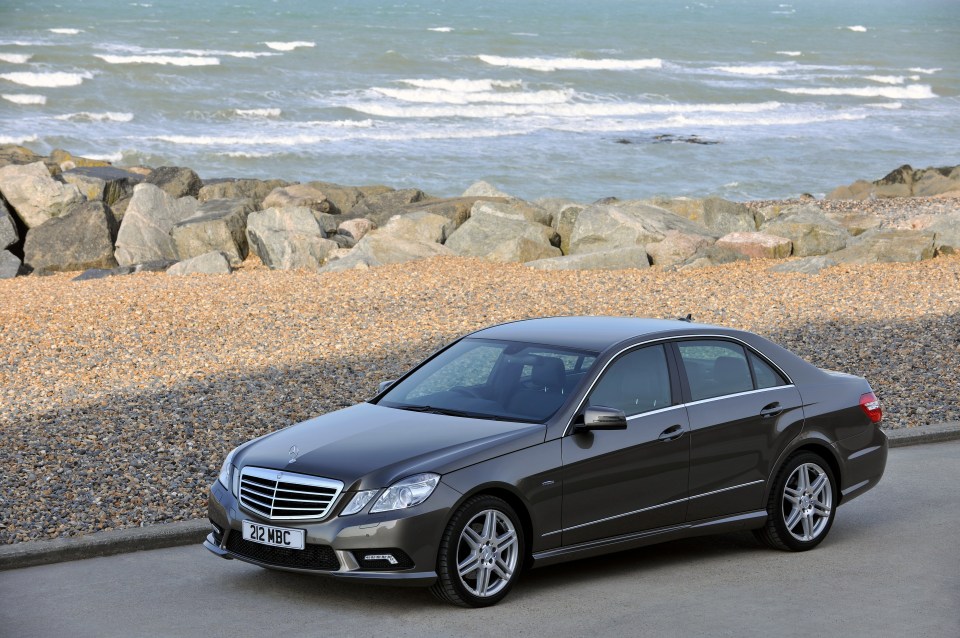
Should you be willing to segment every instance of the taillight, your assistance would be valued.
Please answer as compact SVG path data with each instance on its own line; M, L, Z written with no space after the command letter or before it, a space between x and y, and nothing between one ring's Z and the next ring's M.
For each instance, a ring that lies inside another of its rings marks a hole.
M869 392L862 395L860 398L859 404L861 408L873 423L879 423L882 418L882 409L879 401L873 392Z

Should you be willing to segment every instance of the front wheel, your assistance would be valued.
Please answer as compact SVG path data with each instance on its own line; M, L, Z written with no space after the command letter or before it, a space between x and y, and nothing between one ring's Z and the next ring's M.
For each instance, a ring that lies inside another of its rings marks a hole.
M814 453L803 452L789 459L780 470L770 495L767 508L768 516L765 526L754 533L764 543L777 549L792 551L805 551L816 547L826 536L834 522L837 498L837 485L831 468L822 457Z
M516 580L522 565L525 548L523 530L516 513L508 503L492 495L480 495L469 500L458 509L448 524L441 541L438 557L438 580L431 588L431 592L440 599L462 607L483 607L495 604L505 597Z

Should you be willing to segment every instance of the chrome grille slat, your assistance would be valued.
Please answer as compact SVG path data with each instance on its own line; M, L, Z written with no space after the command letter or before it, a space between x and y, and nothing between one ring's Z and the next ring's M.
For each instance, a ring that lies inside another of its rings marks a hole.
M335 480L256 467L244 467L241 471L239 491L241 508L271 520L292 520L319 519L325 517L343 489L343 483Z

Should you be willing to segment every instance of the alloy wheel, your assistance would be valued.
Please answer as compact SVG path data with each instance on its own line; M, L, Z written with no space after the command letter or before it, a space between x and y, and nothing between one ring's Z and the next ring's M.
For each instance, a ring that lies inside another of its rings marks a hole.
M457 570L461 583L468 592L477 597L484 598L497 595L510 582L519 562L519 542L516 528L511 520L504 513L494 509L487 509L475 514L464 527L460 535L457 550Z
M828 473L817 463L801 463L789 476L783 488L782 503L782 513L784 525L791 536L798 541L809 542L819 537L829 525L833 504L833 491Z

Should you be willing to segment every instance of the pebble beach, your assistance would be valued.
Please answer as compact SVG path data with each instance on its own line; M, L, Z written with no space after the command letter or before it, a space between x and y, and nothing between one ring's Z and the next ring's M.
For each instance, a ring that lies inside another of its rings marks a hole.
M814 364L866 376L883 403L885 428L907 428L960 419L960 379L960 256L954 255L916 263L841 265L814 275L769 272L770 261L754 260L695 270L548 271L461 257L443 257L392 266L327 274L269 270L252 256L230 277L168 277L158 272L73 283L74 272L0 280L0 432L0 542L5 544L205 517L206 490L229 449L243 441L321 413L354 404L374 394L379 381L392 378L449 340L492 323L549 315L625 315L673 318L691 313L695 321L752 330L790 348ZM826 206L848 206L902 220L954 208L955 200L913 198L878 202L822 202Z

